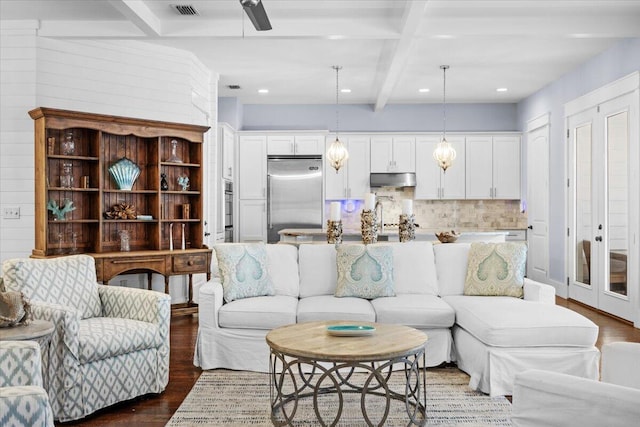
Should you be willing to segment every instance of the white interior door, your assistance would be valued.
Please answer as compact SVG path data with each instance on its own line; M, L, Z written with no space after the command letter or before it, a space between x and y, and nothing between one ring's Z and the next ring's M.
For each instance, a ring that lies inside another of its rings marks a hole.
M528 123L527 142L527 212L529 227L527 235L528 245L527 276L532 279L544 283L548 282L548 255L549 251L548 234L549 182L549 114L545 115ZM561 297L566 297L566 288L557 291Z
M632 173L637 174L637 149L631 141L637 145L637 98L630 94L600 104L568 117L570 171L569 203L570 209L569 257L571 266L569 296L591 306L625 319L633 321L637 310L633 305L639 287L637 281L631 286L630 276L637 274L638 265L637 248L637 209L631 209L638 201L637 187L632 194ZM635 116L636 124L632 125Z

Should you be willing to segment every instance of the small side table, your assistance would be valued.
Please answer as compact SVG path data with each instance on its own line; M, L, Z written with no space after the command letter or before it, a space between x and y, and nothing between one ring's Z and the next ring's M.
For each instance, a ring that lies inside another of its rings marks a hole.
M16 341L31 340L35 341L39 344L41 349L43 377L44 388L48 390L48 351L51 335L54 330L54 323L44 320L34 320L27 326L22 325L10 327L0 328L0 341Z

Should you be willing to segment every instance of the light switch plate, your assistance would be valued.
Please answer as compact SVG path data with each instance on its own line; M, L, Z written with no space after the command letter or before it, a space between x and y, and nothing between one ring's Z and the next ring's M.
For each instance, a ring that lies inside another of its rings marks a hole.
M3 213L3 219L19 219L20 217L20 207L5 207Z

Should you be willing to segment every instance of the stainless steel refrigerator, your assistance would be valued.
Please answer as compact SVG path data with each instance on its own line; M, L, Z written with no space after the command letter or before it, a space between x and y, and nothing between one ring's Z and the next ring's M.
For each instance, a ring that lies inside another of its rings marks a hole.
M323 199L322 194L322 161L320 156L290 157L283 156L275 157L269 156L268 161L268 190L267 213L268 243L274 243L280 241L278 231L287 228L322 228Z

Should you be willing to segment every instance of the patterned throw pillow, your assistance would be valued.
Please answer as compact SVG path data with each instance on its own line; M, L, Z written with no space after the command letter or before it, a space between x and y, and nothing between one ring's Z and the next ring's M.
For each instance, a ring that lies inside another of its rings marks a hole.
M3 265L3 273L5 280L5 285L8 290L22 291L29 298L33 301L53 303L77 310L81 315L82 319L101 316L102 310L98 290L95 262L91 256L85 255L75 255L55 258L41 259L16 259L6 261Z
M356 297L370 299L381 297L395 296L393 274L393 254L392 247L387 246L352 244L338 246L336 258L338 274L335 297Z
M467 273L464 288L464 295L501 296L523 297L523 289L527 250L526 242L487 243L475 242L470 245Z
M253 244L223 244L214 246L221 278L224 298L227 303L234 300L252 297L274 295L275 291L273 283L269 276L266 261L267 257L264 243L257 243Z

